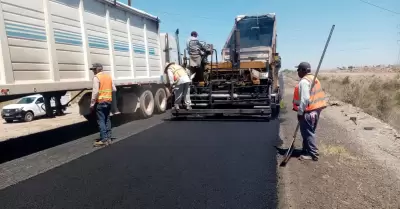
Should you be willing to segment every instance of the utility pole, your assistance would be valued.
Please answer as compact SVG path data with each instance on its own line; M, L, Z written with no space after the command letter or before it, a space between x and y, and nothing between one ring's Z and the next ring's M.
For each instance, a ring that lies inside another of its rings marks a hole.
M132 4L131 0L128 0L128 5L131 6L132 6Z

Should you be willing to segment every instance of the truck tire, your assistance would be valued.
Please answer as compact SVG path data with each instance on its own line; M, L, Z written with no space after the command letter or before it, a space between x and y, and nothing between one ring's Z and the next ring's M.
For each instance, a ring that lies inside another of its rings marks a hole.
M30 111L26 112L26 113L23 120L26 122L30 122L33 121L34 118L34 114L31 112Z
M164 88L159 88L155 93L154 97L155 107L155 111L158 113L164 113L166 111L167 107L167 97L166 92Z
M140 104L138 112L140 117L145 118L149 118L153 115L154 109L154 97L151 91L149 90L145 90L141 92L139 99L139 104Z
M13 120L9 119L4 120L7 122L5 123L13 123Z

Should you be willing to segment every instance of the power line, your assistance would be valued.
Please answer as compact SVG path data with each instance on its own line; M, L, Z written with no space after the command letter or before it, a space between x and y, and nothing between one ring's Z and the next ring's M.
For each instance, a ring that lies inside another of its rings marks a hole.
M380 6L369 2L364 0L359 0L359 1L369 5L373 6L382 10L384 10L391 13L395 14L400 15L400 12L394 11Z

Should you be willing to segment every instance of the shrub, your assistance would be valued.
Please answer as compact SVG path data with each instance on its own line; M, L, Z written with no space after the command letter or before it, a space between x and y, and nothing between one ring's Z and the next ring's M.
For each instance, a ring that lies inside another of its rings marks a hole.
M390 80L382 83L382 88L385 90L395 90L400 89L400 81L399 81L396 79L392 79Z
M377 100L376 107L378 111L378 117L384 119L388 114L391 109L390 98L391 97L384 93L380 93L382 94L378 94Z
M397 91L395 97L394 98L397 106L398 104L400 107L400 91Z
M342 83L343 85L350 84L350 80L349 76L346 76L342 81Z

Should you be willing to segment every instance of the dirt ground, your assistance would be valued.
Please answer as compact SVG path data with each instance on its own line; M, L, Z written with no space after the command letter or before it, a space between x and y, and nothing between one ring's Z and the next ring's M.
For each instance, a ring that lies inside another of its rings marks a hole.
M278 167L279 177L280 208L347 208L351 209L380 208L400 208L400 160L400 139L398 133L388 125L364 113L358 108L336 101L329 101L332 105L322 112L317 131L317 141L320 153L320 160L316 162L304 162L297 159L298 153L297 151L286 167ZM285 95L284 100L286 108L281 116L281 131L282 147L288 147L292 138L297 123L296 114L291 109L292 94L296 81L286 76L285 81ZM301 150L301 138L298 133L296 147ZM356 124L349 117L357 117ZM364 130L369 127L373 127L373 130ZM277 150L282 154L286 150Z

